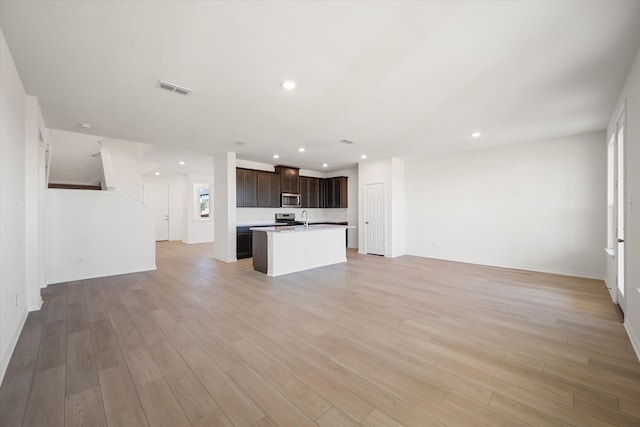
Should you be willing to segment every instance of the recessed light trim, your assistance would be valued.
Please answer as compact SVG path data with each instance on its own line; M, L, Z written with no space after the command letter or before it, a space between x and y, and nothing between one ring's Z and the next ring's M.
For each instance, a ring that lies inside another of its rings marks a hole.
M89 123L79 123L79 127L84 129L88 129L91 128L91 124Z
M285 90L289 90L290 91L295 89L297 84L296 83L295 81L291 80L286 80L282 82L281 85Z
M327 163L323 163L322 167L324 168L328 167L328 164Z
M185 165L185 163L186 162L182 161L177 162L180 164L178 165Z
M359 157L362 159L366 159L367 157L367 155L365 154L363 154Z
M479 131L475 131L470 134L470 136L473 138L478 138L483 134Z
M276 159L278 159L280 156L277 154L273 154L273 158Z
M160 172L155 172L155 174L153 175L159 176L160 174Z
M301 153L306 151L307 150L303 147L299 147L301 148L298 148L298 152L302 152Z
M245 145L246 143L246 141L239 140L235 140L237 141L234 141L234 145L239 146Z

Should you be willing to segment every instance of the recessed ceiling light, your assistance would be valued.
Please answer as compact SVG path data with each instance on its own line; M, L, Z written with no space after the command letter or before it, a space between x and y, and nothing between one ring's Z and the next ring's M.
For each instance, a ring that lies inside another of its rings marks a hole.
M470 136L473 138L477 138L481 136L482 134L482 133L478 131L475 131L470 134Z
M280 156L278 154L274 154L273 157L274 159L278 159Z
M327 163L323 163L322 167L324 168L328 167L328 164Z
M292 80L286 80L281 83L282 87L287 90L291 90L295 89L296 85L296 82Z
M91 128L91 124L87 123L79 123L79 127L84 128L82 129L87 129Z
M185 163L186 162L182 161L177 162L180 164L178 165L185 165Z
M155 175L158 176L160 175L160 172L155 172Z
M246 141L236 140L235 142L234 140L234 145L239 146L245 145L246 143Z
M367 157L367 155L366 154L362 154L360 158L362 159L366 159Z
M305 152L305 148L303 147L301 147L297 150L300 152Z

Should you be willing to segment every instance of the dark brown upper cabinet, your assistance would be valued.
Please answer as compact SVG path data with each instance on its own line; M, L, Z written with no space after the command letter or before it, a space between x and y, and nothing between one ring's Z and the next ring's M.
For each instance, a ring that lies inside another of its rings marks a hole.
M324 179L312 177L299 176L299 169L279 166L275 168L277 173L240 168L236 168L236 207L256 207L275 208L280 207L280 193L287 193L302 194L302 208L348 208L348 177L337 177Z
M236 168L236 207L256 207L258 203L258 187L257 183L258 171L249 169Z
M324 198L324 207L329 208L348 208L348 177L335 177L325 179Z
M257 207L280 207L280 176L276 173L264 171L257 171L257 187L258 191L257 202Z
M280 193L291 193L296 194L300 193L299 173L299 169L290 167L282 166L275 166L276 173L280 175Z
M310 177L300 176L299 180L300 184L300 193L302 197L302 208L319 208L323 207L321 202L320 195L320 188L322 179L318 178Z

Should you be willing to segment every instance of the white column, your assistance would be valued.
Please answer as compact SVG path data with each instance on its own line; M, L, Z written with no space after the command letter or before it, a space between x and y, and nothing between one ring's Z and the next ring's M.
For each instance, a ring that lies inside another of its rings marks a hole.
M39 145L44 143L44 139L41 134L44 126L40 126L41 118L37 98L27 95L25 101L25 223L25 270L26 304L29 311L39 310L42 304L40 292L41 285L39 276L41 272L44 261L41 257L40 245L45 241L41 238L44 233L38 212L44 207L40 205L40 185L46 185L39 182Z
M218 154L214 156L214 191L213 195L214 213L214 234L215 238L214 249L214 258L224 262L236 262L236 174L235 170L236 166L236 154L232 152L228 152Z
M405 255L405 243L406 239L405 228L405 172L404 161L397 158L391 158L391 224L392 230L391 257L396 257Z

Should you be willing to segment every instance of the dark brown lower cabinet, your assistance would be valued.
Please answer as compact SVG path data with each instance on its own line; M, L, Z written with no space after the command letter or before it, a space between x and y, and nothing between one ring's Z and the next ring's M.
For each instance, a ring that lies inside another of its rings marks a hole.
M252 251L253 253L252 244L252 231L249 230L249 227L237 227L237 259L241 259L248 258L252 257Z
M267 232L255 231L252 236L253 244L253 264L254 270L267 274L268 266L268 249Z

